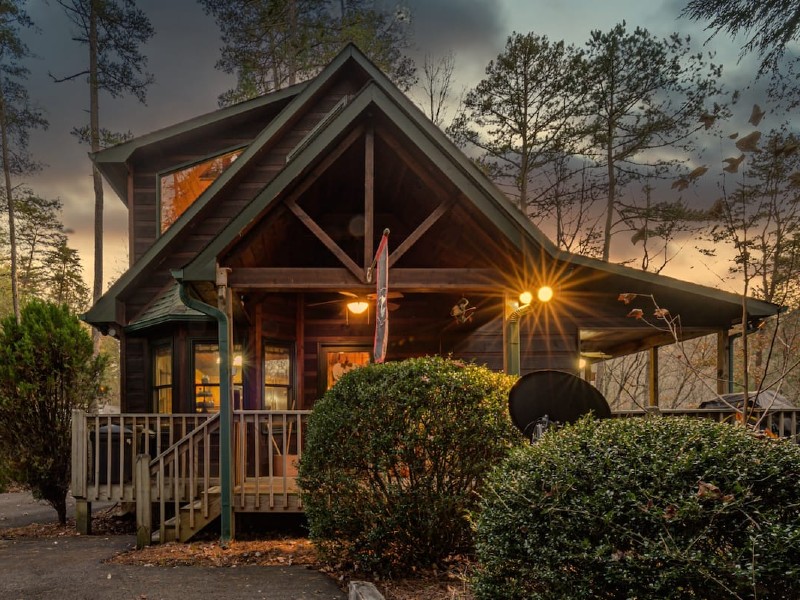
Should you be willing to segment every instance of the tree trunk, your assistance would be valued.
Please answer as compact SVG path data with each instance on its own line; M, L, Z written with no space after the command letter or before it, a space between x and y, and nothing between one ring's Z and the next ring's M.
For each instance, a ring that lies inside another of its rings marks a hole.
M2 145L2 154L4 181L8 210L9 237L11 258L11 285L13 310L17 324L20 324L20 312L18 282L15 216L9 159L8 140L8 125L4 92L1 81L0 83L0 141Z
M89 77L90 99L90 140L92 154L100 150L99 105L98 59L97 0L92 0L90 9L89 38L89 59L90 73ZM102 178L94 163L92 169L95 200L94 231L94 264L93 303L97 303L103 292L103 235L104 227L103 223L104 203ZM95 352L99 352L100 334L97 329L92 329L92 336Z

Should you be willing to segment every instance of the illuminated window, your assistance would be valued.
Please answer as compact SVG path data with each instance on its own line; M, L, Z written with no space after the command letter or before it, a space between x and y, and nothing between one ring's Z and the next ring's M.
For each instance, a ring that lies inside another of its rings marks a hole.
M196 412L205 413L214 413L219 411L220 395L220 360L218 343L194 343L193 348L194 390L194 402ZM233 370L233 381L234 387L242 385L242 368ZM234 350L235 353L241 350Z
M162 233L167 230L210 185L226 170L230 167L243 150L239 149L181 169L160 176L160 229Z
M153 392L155 408L158 413L162 413L169 414L173 412L172 395L173 397L172 378L172 349L170 345L162 345L154 348L153 357Z
M293 408L292 395L292 364L290 348L285 346L267 345L264 349L264 409L269 410L286 410Z

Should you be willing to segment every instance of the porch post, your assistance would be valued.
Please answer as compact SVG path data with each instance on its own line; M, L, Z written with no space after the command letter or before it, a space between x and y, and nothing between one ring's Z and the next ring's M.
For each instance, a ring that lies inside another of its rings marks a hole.
M648 376L648 408L659 408L659 379L658 374L659 370L658 363L658 345L649 349Z
M716 390L719 395L732 391L730 388L731 377L730 362L729 358L730 354L730 338L728 330L726 329L718 332L717 337L717 357L716 380Z
M504 362L505 372L510 375L515 375L519 376L521 372L519 315L519 309L511 310L513 305L510 302L508 294L504 294L503 303L503 313L505 325L503 329L505 355Z

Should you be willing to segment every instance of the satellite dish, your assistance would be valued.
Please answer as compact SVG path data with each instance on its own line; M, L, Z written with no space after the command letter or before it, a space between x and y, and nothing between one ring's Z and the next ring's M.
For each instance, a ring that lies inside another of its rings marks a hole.
M575 422L583 416L592 412L595 418L611 418L610 407L601 393L593 386L581 378L566 372L551 370L542 370L526 374L518 380L509 392L509 411L513 424L527 437L538 437L536 427L550 423L563 424Z

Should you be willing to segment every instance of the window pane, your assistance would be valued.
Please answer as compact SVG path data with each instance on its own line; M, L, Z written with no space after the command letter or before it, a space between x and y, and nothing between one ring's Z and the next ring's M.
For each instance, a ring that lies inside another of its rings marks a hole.
M155 359L155 365L154 382L156 386L171 385L172 381L172 354L170 346L161 346L156 348L154 353Z
M288 410L288 388L284 387L265 387L265 410Z
M218 344L194 344L194 374L195 396L195 404L197 412L219 412L219 359Z
M172 399L172 350L171 346L166 345L154 348L153 373L153 381L155 405L157 412L169 414L173 412Z
M213 158L180 170L161 176L160 181L160 191L161 225L160 229L162 233L180 217L185 211L236 159L243 151L239 149Z
M265 349L265 357L264 376L266 385L281 385L288 386L290 383L290 357L288 348L274 347L267 346Z
M288 410L291 406L292 362L292 352L290 346L266 345L264 349L264 410Z

